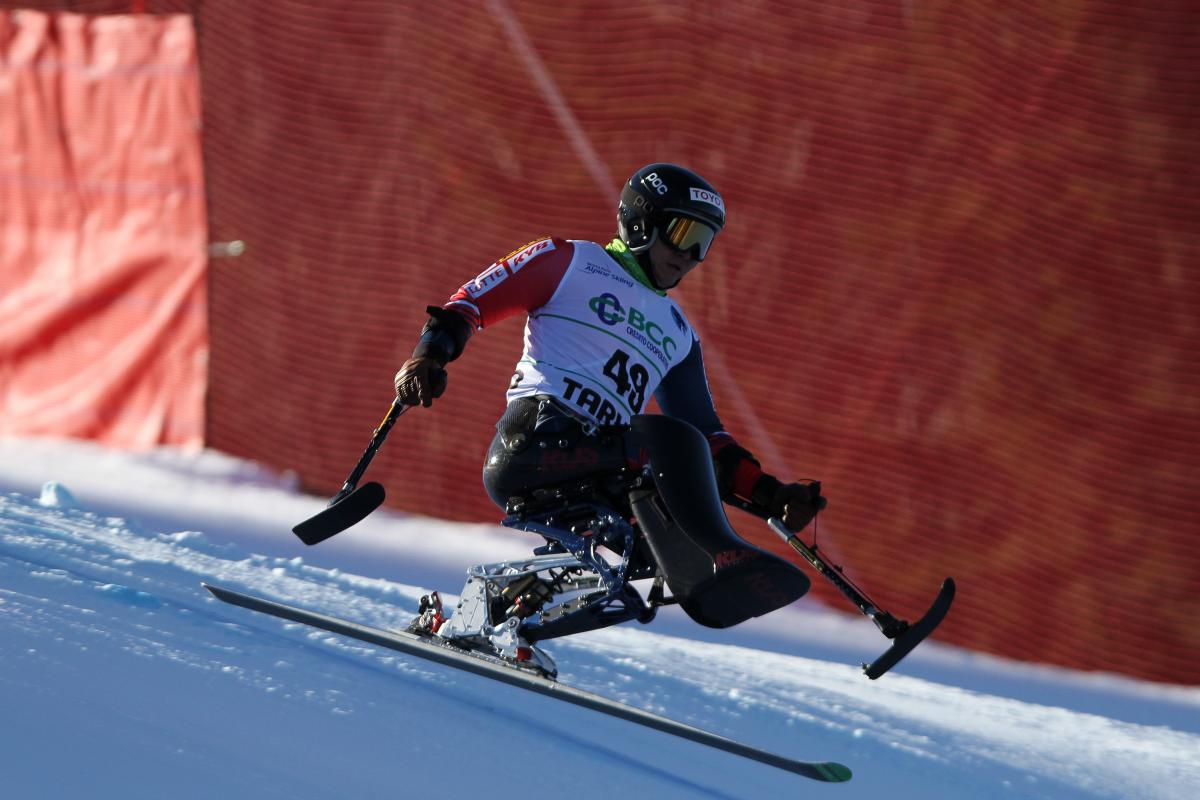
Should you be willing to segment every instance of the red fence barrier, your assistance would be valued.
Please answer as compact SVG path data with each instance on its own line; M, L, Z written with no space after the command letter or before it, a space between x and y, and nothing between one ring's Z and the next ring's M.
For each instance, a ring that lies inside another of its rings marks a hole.
M0 434L80 436L122 446L202 445L207 364L205 211L199 126L200 108L194 28L190 16L111 17L0 10Z
M217 448L298 471L314 491L333 493L391 400L391 375L409 351L429 305L490 262L538 234L605 240L613 231L616 187L632 169L656 159L680 161L709 178L726 197L730 224L704 265L678 291L705 342L714 393L728 427L778 475L821 477L832 500L821 526L822 542L899 615L917 615L944 574L957 577L961 595L941 638L996 654L1185 683L1197 683L1200 496L1191 485L1200 463L1200 302L1197 155L1200 88L1194 4L929 2L559 4L505 0L460 4L242 2L209 0L199 5L211 238L246 241L246 255L212 262L208 441ZM399 508L458 519L495 519L478 480L482 457L521 343L516 322L480 334L451 369L449 394L432 409L406 415L371 470ZM762 528L738 513L734 523L748 533Z

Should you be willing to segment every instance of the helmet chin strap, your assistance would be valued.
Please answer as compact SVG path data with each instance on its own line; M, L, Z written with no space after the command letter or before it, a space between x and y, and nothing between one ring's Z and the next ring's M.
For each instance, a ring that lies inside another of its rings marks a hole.
M634 255L652 285L660 291L666 291L673 288L678 285L679 279L667 286L661 285L658 280L650 256L650 251L648 249Z

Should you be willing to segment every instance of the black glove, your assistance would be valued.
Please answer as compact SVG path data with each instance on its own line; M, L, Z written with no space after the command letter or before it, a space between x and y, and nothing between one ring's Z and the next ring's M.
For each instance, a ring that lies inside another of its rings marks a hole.
M827 501L821 494L821 485L819 481L806 481L783 484L775 491L769 506L771 515L780 518L788 529L795 532L802 530L817 514L827 506Z
M434 399L440 397L445 391L447 384L447 374L441 363L433 357L414 357L405 362L395 377L395 386L397 398L405 405L421 405L425 407L431 406Z

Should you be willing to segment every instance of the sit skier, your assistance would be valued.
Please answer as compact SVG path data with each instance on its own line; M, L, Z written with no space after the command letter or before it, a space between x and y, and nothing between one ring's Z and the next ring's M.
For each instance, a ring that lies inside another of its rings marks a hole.
M484 485L494 502L506 511L538 489L622 469L630 462L628 427L653 395L664 415L689 423L707 438L720 497L763 516L778 516L793 532L803 529L825 505L818 481L783 482L761 469L759 462L722 427L707 382L699 337L668 292L704 260L726 220L724 200L706 180L681 166L656 162L637 170L622 188L617 215L617 236L608 245L549 237L536 240L504 257L457 290L442 307L432 307L417 346L395 377L396 396L403 404L428 406L447 389L446 365L460 356L472 334L511 316L526 314L524 345L484 468Z

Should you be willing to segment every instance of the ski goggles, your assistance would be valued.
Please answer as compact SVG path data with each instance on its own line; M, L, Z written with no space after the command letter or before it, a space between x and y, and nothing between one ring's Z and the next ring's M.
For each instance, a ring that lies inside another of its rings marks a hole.
M717 233L714 229L700 221L693 218L680 216L674 216L668 218L661 228L662 235L666 242L676 249L682 252L692 252L694 247L697 260L702 261L705 257L710 246Z

